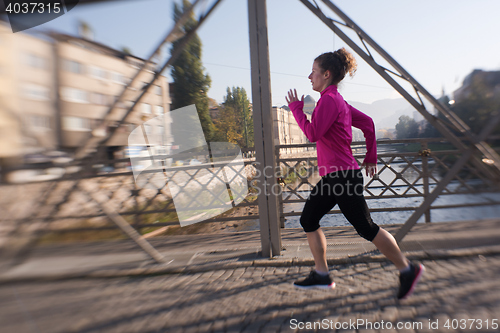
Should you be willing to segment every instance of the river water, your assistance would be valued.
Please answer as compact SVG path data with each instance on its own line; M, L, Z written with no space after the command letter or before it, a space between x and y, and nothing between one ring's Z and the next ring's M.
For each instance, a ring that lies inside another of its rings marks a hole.
M435 209L431 210L431 222L437 222L456 221L473 220L500 217L500 205L492 205L494 206L463 207L448 209ZM438 197L432 206L447 205L456 205L472 203L481 203L491 201L500 202L500 193L491 193L487 194L473 194L445 195ZM415 207L417 207L423 202L422 198L414 197L416 198L367 199L367 203L370 208ZM377 224L400 224L405 222L412 214L413 210L409 211L385 212L371 212L372 218ZM327 214L321 221L321 226L344 226L349 224L342 214ZM289 203L284 205L284 212L301 212L305 203ZM299 216L290 216L286 218L285 228L300 228ZM425 222L424 216L417 222ZM337 205L334 209L338 209Z
M380 180L386 184L392 184L391 188L398 194L402 194L409 190L406 194L416 194L416 190L408 189L407 183L400 179L396 179L396 173L401 173L408 182L414 185L417 190L423 193L423 180L419 179L419 172L412 168L408 168L406 162L399 158L391 162L392 171L386 167L383 171L383 165L378 165L379 175ZM500 217L500 204L485 206L431 209L431 222L438 222L472 220ZM441 194L431 206L462 205L476 203L500 203L500 192L493 193L467 194ZM424 201L423 197L397 198L370 198L369 194L365 192L369 209L379 208L418 207ZM372 219L379 224L402 224L413 214L413 210L390 212L372 212ZM321 221L321 226L344 226L349 224L342 214L328 214ZM302 211L304 203L284 203L284 213ZM285 228L300 228L299 216L288 216L285 223ZM370 184L368 189L375 195L379 195L383 190L383 184L376 180ZM431 175L435 178L430 180L429 192L433 190L441 179L437 170ZM452 192L462 186L461 190L465 190L459 181L453 181L446 188ZM473 188L480 189L486 186L479 181L473 180L466 183ZM308 195L307 187L303 186L298 193L305 199ZM312 185L319 181L319 176L316 174L309 178ZM297 197L293 196L289 197L289 193L283 192L283 198L296 199ZM414 163L416 168L421 169L420 160ZM365 185L371 180L364 174ZM433 161L429 160L429 169L432 171ZM423 215L418 222L426 222ZM394 193L386 190L385 194L390 195ZM338 211L338 205L333 209Z

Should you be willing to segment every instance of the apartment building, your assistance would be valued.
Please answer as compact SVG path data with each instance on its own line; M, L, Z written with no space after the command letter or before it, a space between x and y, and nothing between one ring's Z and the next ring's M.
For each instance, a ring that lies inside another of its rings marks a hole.
M0 21L0 157L11 160L23 155L39 151L41 147L48 149L54 149L56 145L54 136L49 134L53 129L54 108L52 104L54 99L52 64L47 56L51 53L50 43L26 34L14 34L6 24Z
M104 136L109 129L99 126L109 107L130 81L145 60L88 39L54 32L37 36L21 33L12 34L7 25L0 22L0 158L21 157L31 153L52 150L60 150L72 153L80 147L92 136ZM143 98L116 131L111 139L101 149L108 153L122 149L127 145L128 136L133 129L150 119L168 112L170 108L169 86L164 76L159 76ZM143 70L135 85L127 89L124 100L117 105L112 114L112 119L116 120L115 127L154 76L154 66L148 63L147 70ZM169 131L168 126L158 125L158 128L145 129L167 138Z
M275 141L275 145L305 144L309 142L296 122L292 112L286 107L278 107L274 106L272 111L273 115L274 129ZM295 148L291 149L282 149L281 152L284 153L292 153L301 151L305 150L302 148Z

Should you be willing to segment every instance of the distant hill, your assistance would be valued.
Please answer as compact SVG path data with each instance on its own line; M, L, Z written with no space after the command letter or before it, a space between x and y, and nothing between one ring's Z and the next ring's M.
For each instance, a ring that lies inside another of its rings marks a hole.
M412 117L415 110L404 98L400 98L398 99L389 99L379 100L369 104L348 101L348 103L362 112L370 116L374 121L377 130L382 129L394 129L396 124L399 122L399 116L406 115Z

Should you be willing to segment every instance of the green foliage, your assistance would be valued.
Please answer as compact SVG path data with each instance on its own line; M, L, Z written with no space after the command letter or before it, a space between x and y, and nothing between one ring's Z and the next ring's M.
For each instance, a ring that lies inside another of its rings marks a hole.
M470 127L473 133L479 134L493 116L500 111L500 95L497 89L495 92L495 83L492 79L487 79L484 75L480 75L480 70L478 75L471 74L471 80L467 87L467 91L462 99L456 101L450 108L462 121ZM424 131L420 136L425 138L432 137L440 137L443 135L430 124L426 124ZM445 96L440 99L443 104L447 105L450 100ZM492 135L496 135L500 134L500 125L493 131ZM437 117L446 122L445 118L440 112Z
M419 136L421 138L438 138L443 136L433 125L428 122L424 121L423 129ZM449 105L450 100L448 96L444 95L444 90L443 92L443 96L438 99L438 103L439 102L444 105ZM443 114L439 112L436 116L443 121L445 121L445 118Z
M428 145L428 149L429 149L433 152L448 150L454 150L456 149L453 144L449 143L430 142ZM422 147L421 143L409 143L407 144L398 145L396 149L400 152L417 152L422 149Z
M109 222L104 225L97 225L88 219L72 224L72 229L83 228L89 228L89 230L83 230L59 232L49 232L45 234L40 238L39 243L44 244L69 243L74 242L88 242L127 239L127 236L114 224ZM158 202L147 205L138 205L130 209L126 212L137 211L161 211L154 213L144 213L137 216L126 214L122 214L126 221L132 225L136 225L137 231L143 234L157 230L162 227L140 227L140 225L173 222L178 222L177 212L160 212L163 210L171 210L175 208L173 200L168 200L165 202ZM90 230L93 228L98 228L101 227L112 227L109 229L98 229Z
M173 79L172 92L173 97L171 109L173 110L193 104L195 103L206 141L212 141L214 130L214 126L209 114L209 100L207 95L211 82L209 75L204 73L204 68L201 61L202 49L202 44L200 39L196 33L187 44L177 59L172 65L171 75ZM183 0L182 7L174 2L174 19L177 23L185 10L191 6L189 0ZM197 22L192 13L189 18L182 28L184 32L188 32L196 26ZM171 49L172 54L179 46L180 40L174 42Z
M234 87L231 90L228 86L227 90L227 94L224 98L224 102L219 107L219 116L215 123L216 128L215 137L215 141L228 142L236 144L241 147L254 147L254 137L253 118L250 110L248 97L244 88Z
M477 77L474 77L471 83L469 92L466 98L460 101L457 101L452 107L452 111L468 125L474 133L479 134L483 128L487 125L490 119L496 112L500 112L500 94L494 94L491 89L486 86L484 82ZM498 126L492 134L500 134L500 126Z
M122 52L126 54L130 54L128 55L132 54L131 49L129 47L125 46L124 45L121 49Z
M436 138L444 136L433 126L429 123L426 122L425 125L423 132L418 136L421 138Z
M419 126L417 122L412 118L408 116L404 115L399 118L399 122L395 125L397 139L401 139L416 138L419 136Z
M214 141L223 142L228 142L232 143L237 144L242 141L243 135L238 125L237 115L235 109L231 106L220 105L218 118L215 122L216 131L215 132Z
M281 174L285 177L283 180L285 184L290 184L295 182L303 177L307 176L308 172L308 171L304 164L302 163L296 168L298 169L287 167L289 166L282 166L281 169Z

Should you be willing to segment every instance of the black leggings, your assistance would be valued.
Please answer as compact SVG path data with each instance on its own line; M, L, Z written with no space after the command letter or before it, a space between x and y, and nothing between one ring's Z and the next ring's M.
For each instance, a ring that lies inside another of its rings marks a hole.
M315 231L320 227L319 223L322 217L326 214L337 204L345 217L354 227L359 235L369 241L373 240L377 234L380 228L371 218L369 210L363 195L363 176L361 170L344 170L325 175L315 186L307 200L300 218L300 222L305 232L311 232Z

